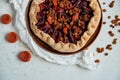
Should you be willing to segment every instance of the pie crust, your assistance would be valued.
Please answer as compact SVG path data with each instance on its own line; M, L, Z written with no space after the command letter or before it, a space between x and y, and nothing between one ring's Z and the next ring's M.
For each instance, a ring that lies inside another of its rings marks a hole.
M85 31L83 35L82 35L80 40L79 41L78 40L76 44L72 43L64 43L60 41L61 42L56 43L54 39L48 34L37 28L36 23L38 22L36 18L37 12L38 12L40 11L39 4L44 2L46 0L33 0L31 4L30 11L29 11L30 27L33 32L36 36L47 44L55 50L59 51L60 52L75 52L79 50L85 46L85 45L94 33L96 30L98 26L101 19L101 11L100 6L97 0L86 0L90 2L89 6L92 8L93 12L93 16L90 20L88 24L87 31Z

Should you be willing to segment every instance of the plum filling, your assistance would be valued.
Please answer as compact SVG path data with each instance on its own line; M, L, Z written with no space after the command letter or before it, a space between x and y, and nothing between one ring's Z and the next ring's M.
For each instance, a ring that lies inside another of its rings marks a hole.
M55 41L57 43L61 41L64 43L72 43L76 44L81 38L81 37L83 34L87 29L88 24L90 20L93 16L93 11L90 6L89 7L90 2L86 0L45 0L44 2L39 5L40 10L41 11L37 12L37 17L36 15L37 21L38 21L36 25L38 29L39 29L50 35Z

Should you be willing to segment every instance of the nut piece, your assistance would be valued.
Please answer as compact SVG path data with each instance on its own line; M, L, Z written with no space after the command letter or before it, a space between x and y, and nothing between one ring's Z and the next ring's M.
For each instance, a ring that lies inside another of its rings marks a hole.
M115 36L113 35L115 34L111 31L108 32L111 37Z
M100 53L104 52L104 48L97 48L97 52Z
M108 10L104 9L101 11L105 12Z
M115 15L114 17L115 18L111 20L111 24L114 26L120 26L120 21L119 23L120 20L119 15ZM112 27L112 26L111 25L111 27Z
M112 45L113 43L114 45L117 44L117 38L113 39Z
M95 63L100 63L100 61L101 60L97 59L96 58Z
M117 31L120 33L120 30Z
M120 22L118 22L118 26L120 26Z
M108 16L108 19L112 18L110 17L112 16Z
M106 22L103 22L103 24L106 24Z
M106 46L106 49L111 50L112 50L112 45L110 44Z
M110 26L111 28L115 28L116 27L111 24Z
M108 56L108 53L103 54L106 56Z
M115 7L114 6L115 1L111 1L113 2L110 2L109 7L111 8Z
M93 16L92 16L94 11L93 11L91 7L87 6L90 4L89 1L85 0L85 1L83 0L82 2L78 0L79 1L73 0L75 1L65 0L48 0L38 6L40 6L40 11L38 12L37 13L36 17L38 22L36 24L37 28L43 31L49 35L54 39L56 43L60 42L60 41L64 43L72 43L77 44L77 40L78 42L81 38L81 37L85 31L86 31L90 20ZM82 10L83 9L85 10Z
M107 3L104 2L101 4L105 5Z

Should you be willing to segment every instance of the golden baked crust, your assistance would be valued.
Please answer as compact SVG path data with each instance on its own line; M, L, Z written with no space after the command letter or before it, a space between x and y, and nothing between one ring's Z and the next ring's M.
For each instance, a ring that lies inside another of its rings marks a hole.
M56 43L54 39L48 34L39 29L37 29L36 23L38 22L36 18L37 12L39 12L40 8L39 10L39 4L45 1L46 0L33 0L31 4L29 15L30 19L30 27L34 34L40 39L46 43L54 49L60 52L74 52L79 50L85 46L85 45L92 35L93 35L97 28L99 24L101 17L101 10L99 4L97 0L88 0L86 1L90 1L90 5L89 5L92 9L94 13L93 12L93 17L91 18L87 28L87 32L86 30L82 36L81 35L81 40L77 41L77 44L71 43L66 43L60 42Z

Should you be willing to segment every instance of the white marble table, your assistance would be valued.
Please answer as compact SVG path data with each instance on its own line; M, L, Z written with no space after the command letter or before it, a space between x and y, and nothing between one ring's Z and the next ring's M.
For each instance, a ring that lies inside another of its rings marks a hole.
M12 17L13 18L13 22L11 24L7 25L5 25L0 22L0 80L120 80L120 34L118 34L116 29L114 29L115 34L116 32L116 36L118 39L118 44L115 46L114 46L112 51L108 53L110 54L106 57L102 54L101 54L97 56L101 61L101 66L97 70L93 71L86 70L76 66L64 66L55 64L45 61L42 59L36 56L32 55L32 58L30 62L26 63L20 61L17 57L20 51L25 50L29 50L30 52L29 48L20 41L20 40L13 44L7 42L5 38L7 33L8 33L12 31L18 32L17 31L14 26L14 20L15 12L12 8L10 4L9 5L7 0L1 0L0 5L0 16L5 13L9 13ZM109 22L111 22L105 17L109 15L119 14L120 16L120 10L119 5L120 1L118 0L116 0L116 2L115 9L109 9L107 5L106 6L102 6L103 8L107 8L108 11L104 14L104 20L107 20L108 23L106 25L102 26L102 30L101 30L100 34L97 39L92 45L90 48L90 50L95 51L95 49L99 44L99 48L100 47L104 46L112 41L112 38L110 38L106 31L111 30L111 28L109 28ZM109 3L112 0L104 0ZM102 0L100 0L101 2L102 4ZM104 39L103 37L104 35Z

